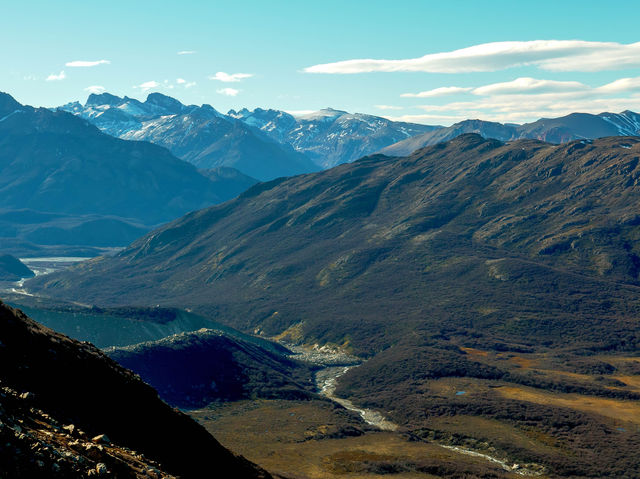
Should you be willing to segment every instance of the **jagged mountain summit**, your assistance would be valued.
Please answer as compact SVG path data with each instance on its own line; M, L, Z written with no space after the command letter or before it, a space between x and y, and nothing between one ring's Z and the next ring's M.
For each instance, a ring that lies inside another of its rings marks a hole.
M20 312L0 303L0 440L0 469L4 477L27 478L79 478L94 475L118 478L180 477L189 478L223 477L268 478L269 474L223 447L204 429L187 416L162 402L155 391L131 372L118 365L90 344L77 342L40 325Z
M328 108L309 114L297 116L278 110L256 108L252 111L245 109L238 111L230 110L228 114L260 130L278 142L286 144L306 155L323 168L329 168L339 164L351 162L397 142L420 134L436 130L442 127L402 122L396 122L380 117L359 113L354 113Z
M216 117L223 118L224 116L208 104L201 107L184 105L177 100L159 93L150 93L145 102L126 96L122 98L105 92L100 94L90 94L84 106L79 102L74 102L61 106L58 110L68 111L89 121L102 131L113 136L120 137L128 132L140 130L144 122L158 117L182 114L196 110L200 110L212 118Z
M201 173L192 165L177 158L164 148L146 142L124 141L103 133L94 126L66 112L21 105L8 94L0 93L0 238L17 238L36 244L89 244L105 246L126 244L155 225L174 219L187 212L226 200L238 194L256 181L227 172L217 171Z
M58 108L86 119L106 133L123 139L147 141L165 147L178 157L193 164L202 169L221 167L232 167L251 177L264 181L283 176L289 176L319 170L317 166L305 156L295 151L291 147L278 143L262 133L231 117L222 114L209 105L184 105L175 99L159 93L150 93L144 103L128 97L121 98L107 93L91 94L84 106L76 101Z
M640 114L628 110L621 113L601 113L597 115L582 113L573 113L563 117L538 120L534 122L520 125L514 124L505 124L480 120L466 120L447 127L432 131L403 140L380 150L382 154L398 156L406 156L418 149L452 139L462 134L475 133L487 138L492 138L504 141L519 139L535 139L553 143L563 143L578 139L592 139L613 136L640 136Z

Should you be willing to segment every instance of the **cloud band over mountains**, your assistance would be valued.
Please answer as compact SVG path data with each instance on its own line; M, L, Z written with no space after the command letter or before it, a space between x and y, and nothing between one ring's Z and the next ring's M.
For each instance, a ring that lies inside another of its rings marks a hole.
M455 86L441 87L416 93L404 93L399 96L406 98L424 98L441 97L455 94L468 93L479 96L496 95L563 93L577 94L586 93L608 94L640 92L640 77L628 78L622 78L601 86L593 88L578 81L560 81L522 77L511 81L489 84L477 87L461 87Z
M355 59L315 65L303 69L305 73L350 74L376 72L405 72L460 73L497 71L520 66L536 66L544 70L555 71L592 71L611 70L640 67L640 43L624 44L613 42L593 42L577 40L536 40L532 41L510 41L486 43L452 51L429 54L419 58L394 60L380 59Z

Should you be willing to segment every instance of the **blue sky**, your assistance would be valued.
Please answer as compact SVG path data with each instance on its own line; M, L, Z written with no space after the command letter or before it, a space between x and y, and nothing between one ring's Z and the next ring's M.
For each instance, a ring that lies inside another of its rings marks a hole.
M298 1L72 1L4 1L0 23L1 52L0 88L25 103L37 106L54 106L76 100L84 101L90 91L103 91L144 99L149 92L160 91L187 103L208 103L224 113L231 108L275 108L290 111L306 111L329 107L433 124L449 124L468 117L519 123L545 116L558 116L573 111L603 111L640 110L640 42L637 24L640 13L640 2L558 1L337 1L310 2ZM357 62L361 59L389 60L393 62Z

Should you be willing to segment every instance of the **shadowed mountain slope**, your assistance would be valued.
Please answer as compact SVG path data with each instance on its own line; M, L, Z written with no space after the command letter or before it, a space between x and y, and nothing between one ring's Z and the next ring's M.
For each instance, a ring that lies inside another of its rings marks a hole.
M34 276L34 272L31 270L23 263L19 259L7 254L0 255L0 281L17 281L22 278L29 278Z
M310 399L315 388L311 371L307 365L287 358L285 354L267 350L256 344L232 337L220 331L202 329L168 337L157 341L107 350L107 354L118 363L140 375L142 379L156 389L162 399L177 407L186 408L200 408L214 401L229 401L252 398Z
M10 477L86 477L89 470L111 477L158 477L168 474L187 478L218 477L269 477L268 474L224 448L200 426L185 415L162 402L154 390L129 371L119 366L90 344L77 342L40 325L19 312L0 303L0 381L4 389L0 397L0 435L3 441L0 457L1 470Z

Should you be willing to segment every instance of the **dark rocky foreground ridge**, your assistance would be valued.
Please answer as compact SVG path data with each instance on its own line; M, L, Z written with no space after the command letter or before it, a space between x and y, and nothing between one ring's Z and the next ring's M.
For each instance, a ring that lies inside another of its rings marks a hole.
M185 415L162 402L155 391L132 373L118 365L88 343L79 343L38 324L17 310L0 303L0 443L0 475L4 478L59 478L95 476L121 478L151 477L218 478L269 478L269 474L224 448L200 426Z

